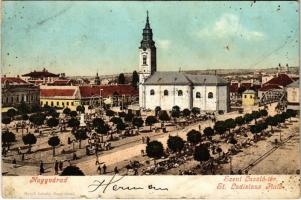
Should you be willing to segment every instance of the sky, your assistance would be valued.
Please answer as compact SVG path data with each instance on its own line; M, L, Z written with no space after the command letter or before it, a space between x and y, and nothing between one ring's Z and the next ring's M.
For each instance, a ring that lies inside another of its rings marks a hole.
M9 76L21 75L34 70L41 70L45 68L52 73L64 73L68 76L78 75L93 76L97 73L102 74L117 74L121 72L131 72L138 69L139 58L138 49L142 36L142 30L145 24L147 9L149 13L150 22L157 48L157 71L169 71L188 70L246 68L244 69L276 67L280 63L284 65L287 63L291 66L299 66L299 7L297 1L285 2L255 2L250 1L236 2L183 2L179 1L171 2L139 2L135 1L125 2L105 2L41 1L3 1L2 42L1 58L2 66L2 74Z

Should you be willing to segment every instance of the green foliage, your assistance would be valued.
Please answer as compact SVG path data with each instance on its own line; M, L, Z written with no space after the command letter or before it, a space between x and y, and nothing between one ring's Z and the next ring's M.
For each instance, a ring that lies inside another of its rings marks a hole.
M132 124L139 129L141 127L142 127L144 122L141 117L137 117L133 118Z
M238 117L237 118L236 116L235 121L238 126L242 126L245 122L245 119L241 116Z
M95 130L97 133L102 134L107 134L110 129L108 125L107 124L103 124L98 126L97 126Z
M223 135L227 129L227 128L224 121L217 121L214 126L214 130L221 135Z
M145 123L147 126L151 126L156 123L157 123L158 120L157 119L155 116L147 116L146 121L145 119Z
M148 143L146 147L146 152L147 156L153 158L157 159L162 157L164 152L164 149L162 143L158 141L152 141Z
M160 110L159 119L162 121L169 121L170 120L170 116L168 114L166 110L162 110L161 112Z
M36 125L39 126L43 125L46 118L46 116L44 114L40 113L34 113L36 114L32 114L29 118L30 122L31 122Z
M115 124L118 124L123 123L122 119L118 117L112 117L110 121L111 122Z
M2 123L7 125L11 123L11 118L7 117L2 117Z
M83 172L76 166L70 165L72 166L67 166L60 175L61 176L85 176Z
M58 126L59 122L60 121L56 118L52 117L47 120L47 125L52 128Z
M7 131L3 131L2 134L2 144L5 145L10 145L11 143L16 141L16 137L14 133Z
M245 122L248 124L249 123L254 119L252 114L247 113L247 114L244 115Z
M75 111L71 111L70 114L71 117L74 118L79 114Z
M186 108L185 110L184 108L183 112L182 110L183 116L187 117L190 116L191 112L190 110Z
M193 107L191 110L192 114L195 115L200 114L200 108L196 107Z
M178 152L182 150L184 146L184 142L182 138L178 136L170 136L168 139L167 144L169 149L170 149L175 152Z
M30 112L30 108L23 100L17 107L18 113L22 115L24 114L28 114Z
M27 121L25 120L29 120L29 116L27 114L23 114L22 116L22 120Z
M7 113L6 113L9 118L12 118L16 116L17 112L14 108L12 108L8 110Z
M105 123L103 119L99 118L94 118L92 122L93 127L96 128L94 127L99 127L100 126L105 124L103 123Z
M125 119L124 117L125 122L128 122L129 123L130 121L131 123L134 117L134 115L130 112L126 114Z
M206 137L210 137L214 135L214 130L210 127L206 127L203 131L203 132Z
M48 145L54 147L58 146L60 144L60 140L58 136L52 136L54 137L50 137L48 140Z
M30 133L27 134L22 137L22 139L24 144L27 145L32 146L30 145L36 144L37 140L36 136L34 134Z
M116 126L117 130L125 130L127 126L126 125L125 123L121 122L116 124L118 125Z
M204 161L208 161L210 158L210 154L208 148L204 145L200 145L196 147L194 153L194 158L195 160L200 162Z
M118 112L118 116L122 118L124 118L126 115L126 113L124 112Z
M160 106L156 106L155 109L155 116L159 116L157 115L160 114L161 110L161 107Z
M195 130L196 129L194 129L190 130L187 134L187 141L195 145L201 142L202 138L202 136L200 132Z
M117 80L118 84L125 84L125 77L123 73L120 73L118 77L118 82Z
M66 107L63 111L64 114L66 115L70 115L71 111L70 108Z
M230 118L228 119L226 119L224 123L227 129L232 129L236 127L236 123L234 119Z
M80 124L79 120L78 120L75 118L71 118L68 122L68 126L74 128L74 127L78 127Z
M80 113L84 113L85 111L85 107L83 105L79 105L76 107L76 111Z
M139 82L139 76L137 72L138 71L133 71L132 78L132 82L131 83L133 87L137 88L137 86Z
M264 117L268 115L268 114L267 110L264 109L259 111L261 117Z
M107 116L111 117L115 115L115 112L109 109L110 110L106 110L106 116Z

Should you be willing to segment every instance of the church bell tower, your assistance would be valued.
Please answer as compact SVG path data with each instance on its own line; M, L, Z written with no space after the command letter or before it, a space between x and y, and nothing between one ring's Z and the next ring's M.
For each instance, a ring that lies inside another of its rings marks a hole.
M153 40L153 35L152 30L150 26L148 12L147 10L147 14L145 28L144 27L143 32L142 36L143 36L139 49L139 55L140 59L139 60L139 82L140 84L144 83L145 80L156 71L156 50L155 43Z

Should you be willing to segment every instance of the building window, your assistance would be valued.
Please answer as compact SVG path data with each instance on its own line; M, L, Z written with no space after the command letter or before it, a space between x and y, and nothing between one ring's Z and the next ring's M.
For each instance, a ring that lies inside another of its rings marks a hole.
M213 98L213 93L211 92L208 93L208 98Z
M43 106L43 102L39 103L42 105L40 106Z
M168 90L164 90L164 96L168 96Z
M48 101L46 101L45 104L48 105Z
M147 62L147 56L145 55L143 55L143 65L147 65L146 60Z
M64 102L62 102L62 106L64 107Z
M253 98L251 94L250 97L251 100Z
M11 103L15 102L14 101L14 98L12 96L11 98Z
M181 90L178 91L178 96L183 96L183 91Z
M69 102L66 102L66 105L69 106Z
M16 101L19 102L19 96L17 96Z
M244 95L244 98L247 98L247 95Z
M74 102L71 102L71 105L74 106Z
M52 100L51 102L51 106L53 106L54 105Z
M24 100L24 96L22 94L21 96L21 102L25 101Z
M59 102L57 102L57 106L59 106Z
M196 98L201 98L200 92L196 92Z
M155 92L152 88L150 91L150 95L154 95L155 93Z

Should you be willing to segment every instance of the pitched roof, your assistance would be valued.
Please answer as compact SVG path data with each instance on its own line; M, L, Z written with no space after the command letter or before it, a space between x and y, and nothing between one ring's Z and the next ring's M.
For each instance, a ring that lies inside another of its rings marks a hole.
M257 93L253 90L246 90L242 93L247 94L254 94Z
M261 91L266 91L276 89L282 89L282 87L276 84L267 84L269 85L265 85L258 90Z
M295 88L299 88L299 80L296 81L286 86L288 87Z
M59 74L54 74L49 72L45 69L41 70L43 71L34 71L23 75L21 76L27 77L25 76L30 77L38 78L51 77L59 77Z
M20 78L16 77L1 77L1 83L3 84L5 83L17 85L23 84L22 85L26 84L30 84Z
M181 72L167 71L165 72L156 72L152 75L145 81L144 85L227 85L228 83L227 81L217 76L211 75L194 75L188 74Z
M41 88L40 90L40 94L41 98L46 97L70 97L74 96L74 94L76 90L77 89L62 89L64 88L60 89L45 89Z
M132 86L127 84L122 84L118 85L102 85L84 86L79 86L81 97L85 98L95 96L99 96L101 92L101 96L106 97L113 96L114 94L119 96L123 95L130 96L136 96L138 95L138 91Z
M273 84L279 85L284 87L293 82L293 80L286 74L279 74L278 76L273 78L265 83L264 84L264 85Z

